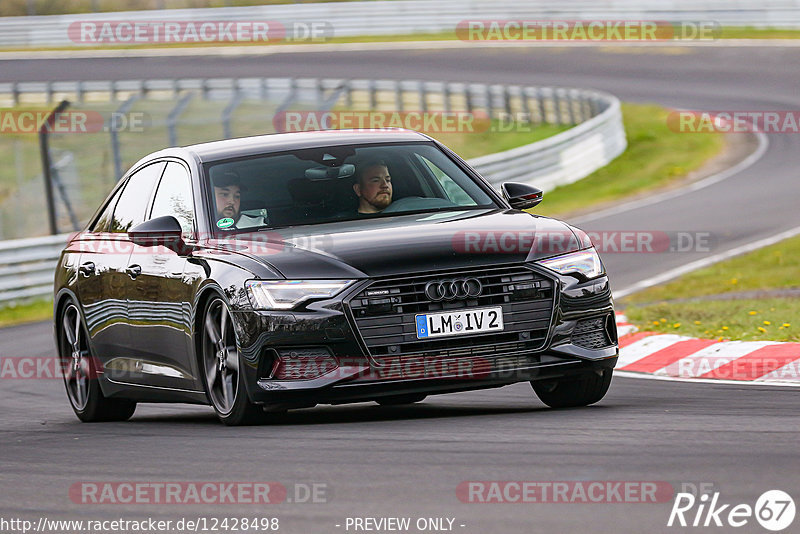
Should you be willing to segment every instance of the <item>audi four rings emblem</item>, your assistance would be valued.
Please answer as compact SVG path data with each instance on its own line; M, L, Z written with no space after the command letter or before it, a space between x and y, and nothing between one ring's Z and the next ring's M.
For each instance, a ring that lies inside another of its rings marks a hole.
M448 300L453 300L461 298L476 297L482 294L482 285L480 281L475 278L467 278L465 279L443 280L428 282L425 287L425 293L428 298L433 301Z

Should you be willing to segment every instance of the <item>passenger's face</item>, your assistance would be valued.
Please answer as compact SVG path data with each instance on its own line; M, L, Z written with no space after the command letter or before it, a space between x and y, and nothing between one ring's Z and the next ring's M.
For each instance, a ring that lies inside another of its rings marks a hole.
M237 218L239 214L241 197L240 188L237 184L223 187L214 187L217 213L222 217Z
M391 179L387 167L380 165L375 165L365 169L358 183L354 185L354 189L360 200L359 211L375 212L380 211L388 207L392 200L392 188Z

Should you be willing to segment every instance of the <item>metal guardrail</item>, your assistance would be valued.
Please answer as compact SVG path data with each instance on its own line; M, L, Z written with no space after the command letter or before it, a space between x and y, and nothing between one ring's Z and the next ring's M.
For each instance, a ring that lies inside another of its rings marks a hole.
M24 299L46 295L52 292L55 264L68 238L68 234L61 234L52 236L4 241L0 242L0 303L9 303Z
M454 110L463 105L470 111L481 111L497 119L504 113L514 117L527 117L534 123L578 124L568 130L546 139L507 151L473 159L468 162L495 186L505 181L530 182L546 191L581 179L621 154L627 147L619 100L612 95L590 90L453 83L385 80L263 79L214 79L210 80L153 80L133 82L62 82L47 84L0 84L0 93L10 92L18 96L30 92L46 93L51 99L55 94L81 97L89 92L107 91L110 98L127 99L130 91L172 91L176 96L188 89L200 90L207 97L229 93L275 91L278 86L290 94L292 101L323 102L321 109L330 109L338 99L344 99L345 108L350 108L356 95L373 109L389 106L394 110ZM0 241L0 305L52 292L54 266L69 234L61 234L47 237Z
M29 47L52 45L59 46L83 46L71 40L68 30L71 23L83 21L193 21L274 21L283 24L289 38L301 40L300 31L304 32L313 24L324 24L327 33L337 36L405 34L453 31L458 23L465 20L520 19L543 21L550 20L642 20L676 22L714 22L724 26L748 26L786 28L800 28L800 0L656 0L580 0L562 1L555 5L549 0L470 0L394 0L367 2L340 2L216 8L156 10L143 11L0 18L0 46Z
M598 110L598 114L584 122L566 131L541 141L499 153L472 159L468 162L495 186L507 181L529 182L546 191L578 181L607 164L623 152L627 146L619 100L606 94L581 91L581 98L590 100Z

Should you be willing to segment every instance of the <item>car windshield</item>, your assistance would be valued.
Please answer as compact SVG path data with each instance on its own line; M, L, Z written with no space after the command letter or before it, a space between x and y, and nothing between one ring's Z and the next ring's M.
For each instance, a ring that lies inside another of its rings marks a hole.
M206 174L214 216L213 227L222 232L316 224L375 217L387 217L414 212L458 210L497 207L491 196L433 143L407 143L409 144L339 146L297 150L289 152L237 159L207 164Z

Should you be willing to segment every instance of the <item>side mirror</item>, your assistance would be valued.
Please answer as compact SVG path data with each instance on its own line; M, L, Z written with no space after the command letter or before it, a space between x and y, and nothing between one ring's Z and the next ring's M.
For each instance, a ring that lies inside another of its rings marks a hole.
M148 247L164 246L180 254L185 252L187 247L182 237L183 232L179 222L174 216L168 215L146 221L135 226L127 231L131 241L137 245Z
M501 186L503 196L512 208L522 210L532 208L539 204L543 198L543 192L537 188L526 184L507 182Z

